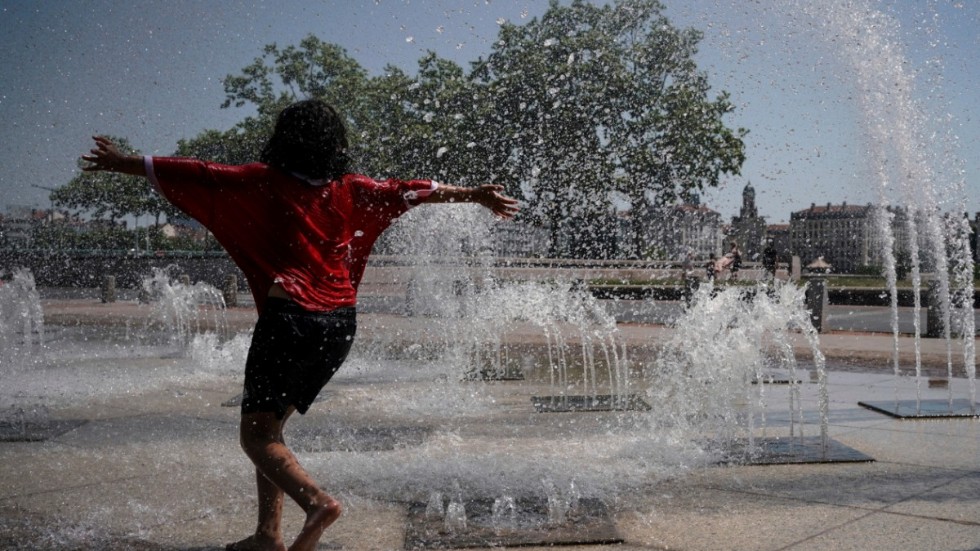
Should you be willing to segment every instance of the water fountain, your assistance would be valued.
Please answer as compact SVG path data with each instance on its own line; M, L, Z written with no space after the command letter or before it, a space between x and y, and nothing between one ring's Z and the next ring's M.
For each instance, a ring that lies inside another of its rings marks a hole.
M827 386L817 336L804 305L804 290L792 285L756 288L754 296L734 289L716 292L702 287L658 358L634 352L593 295L566 281L533 282L501 280L487 260L454 257L459 251L438 249L428 225L451 226L446 218L464 219L459 226L485 233L490 219L477 209L460 208L413 217L411 212L396 228L397 235L429 262L418 262L414 278L447 278L429 288L436 302L453 302L451 311L444 305L425 305L420 295L412 300L432 317L419 318L438 338L426 344L426 371L444 364L437 380L447 386L458 380L465 395L449 398L442 388L435 406L418 397L403 405L394 391L377 400L393 408L386 416L399 416L403 407L423 416L430 431L423 448L443 439L454 418L462 416L498 417L496 408L515 409L514 397L495 403L504 390L511 395L542 387L547 393L532 392L531 401L538 412L577 412L570 421L520 421L521 429L513 432L499 428L493 433L511 438L529 429L538 436L528 449L517 449L508 444L498 451L488 451L487 465L471 465L465 441L457 443L459 456L452 464L439 463L437 478L420 466L405 466L405 473L389 474L411 495L407 547L416 548L472 545L476 542L498 545L614 541L619 537L610 528L605 500L614 499L620 485L610 473L635 461L646 463L651 452L666 460L655 468L674 469L664 453L699 464L872 461L869 457L830 439L827 434ZM802 388L793 349L794 330L809 342L818 379L819 429L805 435ZM776 371L788 372L790 420L788 433L769 439L756 435L767 431L767 383ZM369 350L409 350L426 342L424 332L414 323L411 338L394 330L366 345ZM472 387L484 378L463 375L484 370L523 371L521 383L490 378L491 386ZM526 426L525 422L575 426L575 431L553 440ZM520 529L499 530L500 510L513 500ZM530 477L538 475L547 480L543 495ZM596 461L603 464L602 475L593 477ZM505 474L503 480L487 479L487 473ZM558 461L541 471L539 462ZM388 339L412 344L392 347ZM575 525L575 530L548 528ZM416 452L406 449L402 460ZM399 361L387 356L383 364ZM577 448L584 436L586 449Z
M43 317L38 294L32 273L23 269L17 269L9 277L9 281L0 280L0 373L13 369L27 361L44 342Z
M225 302L222 293L216 288L203 282L191 283L178 274L179 269L175 264L165 268L154 268L149 276L143 278L141 285L141 297L153 305L153 317L174 340L174 344L189 345L195 335L211 332L223 337L228 337L227 323L224 316Z
M43 314L33 275L26 269L17 269L10 274L9 281L0 282L0 383L10 385L15 374L22 375L29 369L33 359L44 347L44 335ZM78 426L84 422L79 420L52 420L48 409L44 404L22 400L15 403L0 402L0 441L11 442L23 442L42 441L61 434Z
M864 401L861 405L902 418L973 417L978 415L976 400L973 300L973 261L968 244L969 230L962 216L966 209L963 176L945 166L953 162L949 157L953 138L934 127L930 120L943 120L929 112L930 105L915 97L916 90L937 83L921 82L930 75L913 73L908 64L895 20L861 2L841 0L817 4L807 9L811 15L832 21L838 53L852 69L856 93L865 121L864 125L869 153L877 181L879 209L876 226L882 246L882 256L892 303L892 330L897 343L898 334L895 265L895 252L900 244L907 247L910 260L914 301L916 397L911 401L895 400L891 403ZM926 266L932 274L931 307L938 311L935 321L942 326L941 337L946 340L948 400L923 402L921 395L923 379L920 351L920 298ZM969 399L953 400L953 326L959 327L964 349L963 363L968 379ZM909 206L902 216L907 243L897 244L893 231L893 215L887 208L897 201ZM940 212L941 189L957 190L958 202L946 205L955 215L948 219ZM900 370L896 348L894 367L896 375L896 393ZM930 103L940 103L939 98L929 97Z
M474 543L499 545L622 542L610 512L661 482L718 462L742 463L786 451L772 448L770 435L779 433L779 441L816 451L819 460L836 452L828 433L827 373L797 287L758 288L754 297L735 290L700 290L658 359L636 355L594 298L569 282L515 283L494 278L490 251L472 247L487 240L489 221L466 207L446 207L440 215L413 218L411 212L394 230L393 239L422 260L409 280L408 308L417 318L380 320L373 334L367 326L349 362L325 391L326 400L293 426L288 436L313 474L324 477L355 513L371 500L406 506L410 517L407 548ZM33 413L76 408L98 417L101 405L118 412L122 398L156 400L161 394L186 409L140 414L163 419L161 425L204 426L189 439L206 442L222 460L201 469L211 481L201 495L181 496L181 506L200 509L206 520L223 519L210 502L240 503L243 466L233 437L234 411L218 408L219 398L237 385L249 336L199 331L222 323L193 317L199 303L186 301L189 295L221 298L219 294L175 281L172 273L155 273L146 284L156 303L147 309L147 318L159 319L167 328L55 328L50 337L29 343L42 328L0 332L4 343L30 344L30 359L5 360L0 403L12 425L27 426ZM187 521L148 496L138 494L114 508L72 509L72 521L151 539L162 538ZM119 432L138 444L121 450L162 470L189 463L187 442L171 436L145 438L134 429ZM810 345L818 385L804 385L791 343L800 337ZM568 416L537 415L530 406L536 402L550 408L584 396L588 405L609 405ZM428 249L433 226L458 228L461 239L448 240L449 250ZM774 390L764 382L776 372L787 374L786 404L775 405ZM99 431L93 429L38 453L62 453ZM100 541L88 532L51 528L71 543ZM788 422L770 426L772 408L788 412ZM817 422L808 422L803 403L817 403ZM523 382L492 375L521 372ZM623 407L639 396L645 407ZM104 459L98 450L89 453L96 465ZM36 321L40 310L29 308L27 318ZM99 423L116 430L111 417Z
M750 289L729 288L722 290L705 287L695 293L691 307L675 324L674 333L655 362L657 384L650 400L662 408L658 415L671 417L675 423L687 425L695 432L707 436L722 461L757 464L872 461L870 457L830 439L828 435L829 398L824 357L819 348L819 338L805 306L805 290L795 285L777 283ZM804 435L804 410L798 361L792 340L802 338L812 352L813 379L817 384L818 434ZM767 413L770 408L767 382L778 379L787 382L788 433L777 437L767 437Z
M597 300L566 282L533 283L498 281L477 262L468 261L458 280L482 287L459 298L440 297L437 292L453 286L436 286L434 300L464 302L469 315L427 307L429 316L410 318L360 339L347 366L324 391L325 403L296 423L288 437L313 472L329 471L344 500L393 498L408 501L418 546L474 541L506 543L620 542L608 503L634 487L637 475L650 482L720 460L720 446L705 445L702 434L719 443L718 435L736 433L730 422L749 432L762 427L761 385L744 385L744 401L754 402L747 426L736 399L718 416L704 414L708 404L690 398L703 381L672 376L673 367L633 353ZM235 388L248 342L248 333L229 339L214 331L183 333L188 328L223 325L191 320L188 296L221 296L194 288L165 272L156 272L145 281L154 303L145 306L146 326L51 327L44 347L32 361L32 375L6 379L0 405L21 406L21 396L30 394L53 411L82 404L112 404L119 396L145 396L172 387L178 400L192 394L191 388ZM749 304L738 319L719 322L717 302L697 299L689 315L700 322L741 323L775 328L788 325L785 316L807 319L796 294L781 301L745 301L729 292L718 295L727 305ZM542 395L554 406L576 396L608 396L607 407L558 417L535 415L532 405ZM746 381L759 376L759 366L740 356L728 366L731 378ZM446 207L447 216L463 217L463 227L486 227L481 213L462 207ZM470 374L486 369L523 371L523 381L485 380ZM160 447L154 460L164 465L184 452L181 448ZM217 401L197 415L227 417L235 411L219 409ZM622 407L631 394L650 403L645 409ZM214 474L219 480L233 475L236 469L220 468ZM431 273L431 266L419 266L418 275ZM413 232L411 218L400 231ZM670 360L680 362L681 345ZM793 431L801 431L802 418L797 418ZM204 307L206 320L215 313Z
M0 418L0 426L15 439L16 427L35 427L22 435L24 440L45 440L78 426L82 420L51 418L50 411L93 398L132 393L169 384L175 380L192 380L200 376L240 369L248 343L248 334L229 337L223 313L213 298L221 295L205 284L185 285L169 276L167 270L158 270L143 281L146 288L156 300L144 308L143 314L135 324L129 319L119 324L108 317L101 322L57 324L45 328L39 294L29 270L16 270L10 281L0 287L0 366L0 406L5 412Z
M536 368L548 374L549 395L531 398L539 411L603 411L649 408L635 395L630 393L630 363L625 345L617 335L615 319L601 307L588 290L569 281L501 281L493 274L493 248L474 249L465 245L476 242L491 243L492 218L479 210L465 208L426 212L422 217L410 212L405 221L394 228L395 238L416 256L409 292L410 312L440 319L441 344L440 356L452 357L467 369L468 376L485 379L523 378L523 370ZM532 332L544 339L543 345L530 350L506 344L509 334L515 331ZM447 243L429 239L435 227L465 227L462 238ZM569 388L581 388L584 394L570 395ZM583 384L573 385L573 374Z

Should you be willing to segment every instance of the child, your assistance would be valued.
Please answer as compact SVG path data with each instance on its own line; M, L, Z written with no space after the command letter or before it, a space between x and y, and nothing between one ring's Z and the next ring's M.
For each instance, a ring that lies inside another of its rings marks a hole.
M305 522L289 551L314 550L324 530L341 515L341 504L324 492L301 466L284 443L282 430L294 410L304 414L324 385L341 366L351 347L356 327L356 291L375 240L400 215L419 203L473 202L484 206L503 219L517 213L517 201L501 194L502 186L493 185L465 188L439 184L431 180L379 181L348 172L346 128L337 112L323 101L305 100L283 109L259 163L229 166L192 159L123 155L108 138L95 137L96 147L83 157L85 171L111 171L147 177L164 197L208 228L243 272L252 291L259 314L246 364L240 428L241 446L255 466L258 497L258 523L255 534L226 547L230 550L286 550L280 526L284 493L306 512Z

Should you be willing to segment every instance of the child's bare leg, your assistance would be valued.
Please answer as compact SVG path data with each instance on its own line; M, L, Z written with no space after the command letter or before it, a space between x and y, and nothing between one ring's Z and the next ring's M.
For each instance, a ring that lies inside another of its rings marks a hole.
M321 505L307 511L307 516L303 528L287 551L314 551L323 533L341 514L341 504L328 496L328 501Z
M257 468L255 469L258 501L258 520L255 533L251 536L226 547L226 551L286 551L286 547L283 541L281 529L281 518L284 493ZM279 441L283 443L282 426L293 411L289 410L281 422L278 437Z
M283 491L264 475L260 470L256 467L256 477L258 500L258 522L255 535L263 535L270 536L279 543L281 547L286 547L282 544L281 521L284 495ZM294 409L290 408L279 423L277 437L279 443L284 443L283 428Z
M256 468L256 475L258 499L258 522L255 534L260 534L270 536L277 540L282 542L281 523L284 492Z
M306 522L289 551L305 551L314 549L324 530L340 516L341 508L339 503L319 488L315 482L299 464L292 452L286 447L281 437L282 425L285 420L276 419L275 414L270 412L261 412L242 415L241 442L243 448L258 470L274 485L296 502L307 514Z
M258 522L255 533L251 536L227 546L225 551L286 551L281 532L281 519L283 499L283 492L256 468L256 475L258 499Z

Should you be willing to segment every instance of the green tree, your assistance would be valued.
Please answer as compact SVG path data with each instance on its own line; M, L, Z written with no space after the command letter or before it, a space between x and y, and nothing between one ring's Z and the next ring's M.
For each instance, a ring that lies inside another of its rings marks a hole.
M527 214L535 221L549 226L552 233L553 254L563 256L594 255L595 251L581 250L591 241L588 221L601 219L609 204L604 195L608 190L607 183L614 168L603 153L603 121L611 96L605 96L611 81L603 74L610 59L603 59L605 37L601 36L597 24L602 10L580 2L566 8L553 3L543 17L521 26L503 25L493 51L485 62L478 62L474 76L488 87L487 97L500 99L490 121L497 137L494 141L495 155L505 169L502 175L512 192L521 191L531 206Z
M367 83L363 112L366 116L361 126L362 167L374 176L391 176L404 177L423 176L465 185L486 182L485 158L478 144L478 129L483 122L482 103L474 100L475 86L460 66L429 51L418 63L418 74L414 78L394 67L388 67L383 76L372 78Z
M50 249L61 250L78 248L79 238L79 234L65 224L44 224L33 229L31 239L33 247L40 249Z
M280 47L273 43L265 47L262 54L239 73L224 78L226 98L222 108L249 107L256 111L229 131L210 130L179 144L178 154L196 156L222 162L237 163L256 160L272 129L275 117L284 106L301 99L321 99L335 105L345 118L349 133L350 151L356 169L376 177L424 175L459 182L473 173L466 168L482 156L474 141L472 129L479 121L479 111L474 109L470 80L460 66L429 53L420 60L418 74L412 77L397 67L388 66L382 75L369 78L363 68L341 48L309 35L296 46Z
M198 155L209 160L238 163L256 160L273 129L276 116L284 107L301 99L321 99L337 107L346 119L353 157L359 160L361 129L364 119L365 90L368 79L365 70L338 45L327 43L310 34L300 41L299 45L281 48L274 43L264 47L262 56L258 57L239 74L226 76L223 82L226 98L221 107L250 107L256 110L228 132L208 131L191 140L181 143L179 151Z
M177 156L198 158L226 164L243 164L256 161L263 143L259 141L272 129L263 124L259 124L259 119L250 118L239 123L233 128L227 131L207 130L188 140L179 140L175 152Z
M345 118L350 144L350 154L356 169L376 177L425 175L455 181L463 179L470 173L463 167L477 154L457 145L468 134L461 129L474 125L475 114L469 92L470 82L462 68L431 53L420 59L418 76L411 76L393 66L386 67L383 75L369 78L365 70L341 48L311 35L300 41L299 45L281 48L274 43L265 47L262 54L238 74L224 78L226 98L222 108L251 106L257 112L228 132L209 131L181 144L178 152L224 162L244 162L256 159L273 128L275 117L282 108L300 99L321 99L336 106Z
M565 7L553 0L546 14L523 25L504 25L489 57L476 63L474 77L489 90L488 96L499 102L492 120L497 151L493 157L503 162L508 186L520 188L530 203L530 216L551 227L556 254L595 253L588 241L598 234L596 223L609 223L610 192L624 193L637 215L653 205L673 202L685 192L718 184L721 173L737 173L744 159L742 138L746 131L727 129L721 118L733 108L724 93L710 101L707 77L692 61L701 33L674 28L663 14L663 6L655 0L620 0L602 7L578 0ZM634 226L633 255L641 250L642 230ZM632 216L635 225L642 222L642 216Z

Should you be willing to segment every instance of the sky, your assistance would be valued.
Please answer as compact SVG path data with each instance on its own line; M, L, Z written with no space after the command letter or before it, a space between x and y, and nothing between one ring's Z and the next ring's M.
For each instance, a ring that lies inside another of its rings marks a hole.
M249 113L246 109L221 109L224 76L237 73L257 56L265 44L292 45L310 33L344 47L370 74L380 74L389 63L414 74L418 59L429 49L464 66L488 53L503 20L521 25L547 10L545 0L314 0L236 1L0 0L0 126L5 134L0 153L0 209L16 206L48 207L48 189L66 184L77 172L77 158L89 148L92 134L122 135L145 154L171 155L179 139L193 137L205 129L227 129ZM716 92L728 91L736 110L725 119L729 126L747 128L746 159L740 175L725 176L720 187L703 193L702 202L727 217L738 213L745 184L755 187L759 211L771 224L788 221L790 213L817 204L862 204L879 200L881 190L869 165L868 119L857 101L862 92L848 66L841 61L834 25L847 20L849 10L876 10L898 25L890 40L901 50L904 70L916 76L913 97L929 121L925 133L932 136L928 162L938 165L937 193L948 207L980 212L980 67L972 61L980 47L980 1L964 0L662 0L674 26L699 28L704 34L697 60ZM892 124L890 112L876 114L886 126ZM834 18L812 5L833 6ZM877 30L867 29L869 44ZM899 196L896 203L915 199Z

